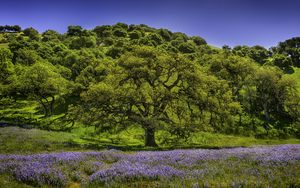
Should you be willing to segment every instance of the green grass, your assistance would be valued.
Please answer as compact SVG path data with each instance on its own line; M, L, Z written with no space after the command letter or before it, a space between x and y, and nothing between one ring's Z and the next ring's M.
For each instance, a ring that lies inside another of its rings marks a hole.
M6 175L0 175L0 187L3 188L31 188L32 186L24 184L25 183L19 182L14 178L10 176Z
M31 153L49 151L60 151L73 149L75 150L79 148L73 148L67 145L70 140L78 137L79 135L63 132L54 132L36 129L25 129L17 127L4 127L0 129L0 143L2 143L0 146L0 153Z
M8 43L0 43L0 49L1 47L4 48L8 48Z
M290 75L297 81L297 87L300 94L300 68L294 67L293 70L294 68L294 73Z
M58 132L35 129L26 129L18 127L2 127L0 130L0 153L16 153L23 154L60 151L70 151L99 150L106 149L109 147L115 147L115 148L129 151L144 150L152 150L155 148L145 148L143 145L143 130L137 127L131 127L129 130L123 131L118 134L110 134L106 133L100 134L93 134L93 128L76 128L70 132ZM216 134L202 132L194 134L187 142L180 140L175 143L162 144L160 141L161 137L166 137L167 135L163 132L158 132L156 139L157 139L160 147L155 149L162 150L166 150L178 148L213 148L236 147L242 147L258 145L296 144L300 144L300 139L288 139L284 140L276 139L257 139L253 137L245 137Z

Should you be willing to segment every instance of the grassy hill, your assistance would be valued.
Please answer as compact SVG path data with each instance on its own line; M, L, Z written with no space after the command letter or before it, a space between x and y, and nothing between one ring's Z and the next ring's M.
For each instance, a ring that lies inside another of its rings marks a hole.
M294 73L290 75L297 81L298 90L300 93L300 68L294 67Z
M0 33L0 187L120 187L300 187L300 144L299 109L291 110L285 105L290 96L295 98L298 93L281 92L295 86L283 79L285 74L272 65L275 61L281 63L290 58L285 55L276 54L270 59L270 51L260 46L243 46L218 48L210 45L202 38L164 29L157 29L144 25L129 25L122 23L110 26L98 26L91 30L86 30L79 26L70 26L64 35L50 29L41 34L33 28L29 28L20 33ZM288 75L296 79L300 94L300 68L294 68L294 74ZM298 107L297 99L290 105ZM271 63L262 67L263 63Z

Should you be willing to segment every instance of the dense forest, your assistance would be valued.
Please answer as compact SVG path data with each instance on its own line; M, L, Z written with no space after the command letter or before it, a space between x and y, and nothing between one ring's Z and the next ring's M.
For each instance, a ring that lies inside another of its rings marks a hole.
M31 101L37 104L39 115L23 119L19 119L17 123L24 123L47 129L68 130L75 126L93 126L96 133L120 131L133 125L142 127L145 132L145 146L157 146L155 135L156 131L163 130L180 139L187 139L193 132L204 131L238 135L279 138L300 137L300 100L299 81L292 76L300 66L300 37L288 39L269 49L259 46L240 46L230 47L225 45L221 48L210 46L203 38L170 31L166 29L157 29L144 25L129 25L122 23L98 26L91 30L84 29L80 26L69 26L65 34L50 30L40 33L33 28L22 29L18 26L0 26L0 95L1 109L10 108L17 101ZM5 116L5 111L1 111L0 122L15 122L16 120Z

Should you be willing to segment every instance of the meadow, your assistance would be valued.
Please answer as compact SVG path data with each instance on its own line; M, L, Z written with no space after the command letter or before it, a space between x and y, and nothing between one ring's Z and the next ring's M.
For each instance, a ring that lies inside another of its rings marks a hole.
M253 137L243 137L239 136L205 133L197 133L190 142L194 141L194 145L184 142L179 142L177 146L160 144L160 148L148 148L143 146L143 140L133 135L142 134L142 130L133 127L125 132L114 135L103 135L93 140L87 138L86 134L91 130L81 128L75 129L70 132L60 132L35 129L28 129L10 126L2 127L0 129L0 187L298 187L300 178L300 147L298 139L257 139ZM119 138L119 142L112 142L112 138Z
M41 186L46 187L125 187L300 187L300 145L282 145L280 146L261 146L247 148L215 149L174 150L170 151L153 151L123 152L116 150L108 150L97 152L93 151L87 152L68 152L22 155L9 154L5 155L0 155L0 178L6 178L10 181L0 181L1 187L8 187L13 185L19 187Z
M0 187L14 187L18 188L41 187L153 187L298 187L300 176L300 140L295 138L286 139L272 138L259 139L252 136L243 136L204 132L195 132L187 140L174 138L164 130L157 131L156 137L159 147L153 148L144 146L144 130L138 126L132 126L127 129L117 133L95 133L94 127L88 127L78 124L69 131L57 131L20 123L16 120L33 118L43 121L43 117L37 113L35 104L27 101L18 101L14 105L0 111L10 123L0 123ZM53 119L58 118L54 115Z
M202 37L192 36L162 28L160 29L141 24L116 23L115 25L99 25L92 29L85 29L78 25L69 25L65 34L50 29L42 33L32 27L23 29L17 25L0 26L0 188L57 187L68 188L91 187L254 187L300 187L300 56L300 37L290 38L269 49L262 46L247 46L243 45L215 47L207 43Z

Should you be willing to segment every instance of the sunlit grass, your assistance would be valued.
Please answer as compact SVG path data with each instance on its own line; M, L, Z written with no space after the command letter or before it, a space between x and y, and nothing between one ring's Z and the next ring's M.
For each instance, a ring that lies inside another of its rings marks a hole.
M34 129L27 129L16 127L2 127L0 130L0 153L32 153L58 151L87 150L100 150L110 148L120 149L129 151L142 150L152 150L156 148L145 148L144 145L143 130L136 127L131 127L129 130L123 131L117 134L111 134L105 133L93 134L93 128L86 128L82 127L76 128L70 132L59 132ZM300 139L288 139L284 140L276 139L257 139L253 137L248 137L234 136L201 132L195 134L186 142L183 140L179 140L175 143L167 143L169 144L158 142L159 146L158 150L166 150L180 148L215 148L234 147L260 145L294 144L300 144ZM159 141L161 137L166 136L163 132L158 132L157 139Z
M4 48L8 48L8 43L0 43L0 49L1 47Z
M297 81L297 87L300 94L300 68L294 67L294 73L290 75Z

